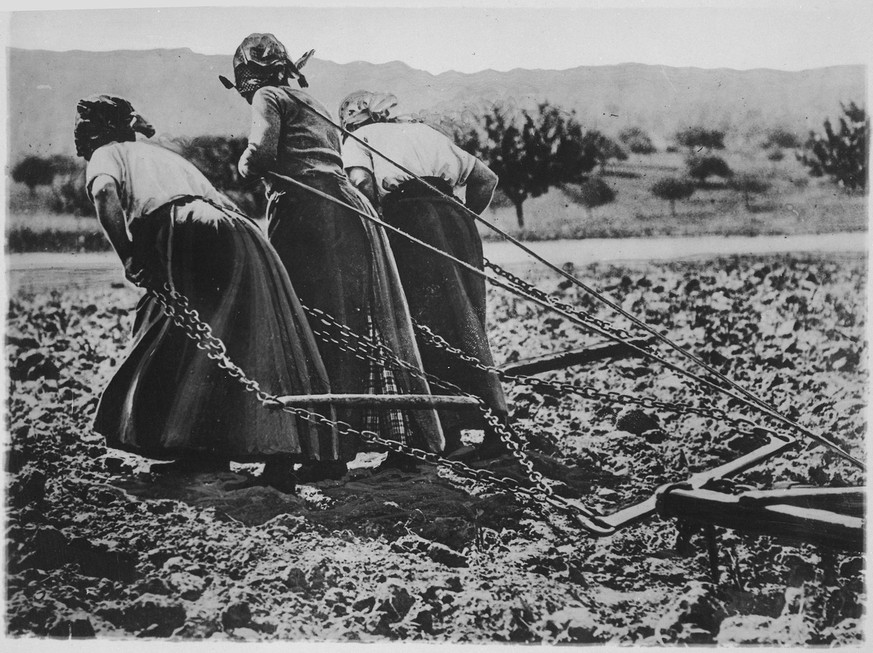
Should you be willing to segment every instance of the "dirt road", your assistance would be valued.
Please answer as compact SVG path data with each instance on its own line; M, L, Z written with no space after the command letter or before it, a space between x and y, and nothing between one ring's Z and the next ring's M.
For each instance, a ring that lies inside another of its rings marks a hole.
M548 260L559 265L570 262L577 266L604 261L660 260L742 254L797 252L841 252L864 255L868 248L868 234L852 232L816 235L737 237L642 238L612 239L564 240L525 243L533 250ZM18 290L41 291L60 285L81 287L122 281L120 266L113 253L56 254L48 253L7 255L7 281L10 293ZM485 256L493 262L520 272L540 265L510 242L485 242Z

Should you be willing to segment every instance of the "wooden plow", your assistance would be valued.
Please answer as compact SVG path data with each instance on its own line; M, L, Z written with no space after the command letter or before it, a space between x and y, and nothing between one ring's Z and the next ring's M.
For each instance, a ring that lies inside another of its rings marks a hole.
M758 427L754 430L766 440L754 450L712 469L696 473L685 481L662 485L647 499L611 514L597 516L586 509L587 518L579 523L590 534L597 537L609 537L630 526L654 515L680 520L684 528L703 528L707 535L711 554L716 550L714 527L719 526L749 533L797 540L845 551L862 551L864 546L865 488L810 488L745 492L740 494L730 494L719 490L726 480L788 450L798 442L796 438ZM344 406L422 410L440 408L458 410L473 410L481 407L479 400L470 396L409 394L322 394L279 396L276 401L287 407ZM500 368L508 374L537 374L590 363L608 358L616 359L635 355L633 349L614 343L601 343L588 348L568 350L518 361ZM717 565L713 562L713 573L717 574Z
M588 532L596 537L608 537L655 514L680 521L684 530L702 528L706 534L713 579L718 580L716 526L754 534L800 541L842 551L863 552L865 544L865 487L833 488L800 488L746 492L732 494L716 489L725 486L724 481L793 447L797 442L796 438L758 427L754 430L767 438L762 445L750 452L712 469L694 474L684 482L664 484L645 500L611 514L598 516L590 520L599 527ZM515 374L537 374L604 359L634 356L636 352L618 343L601 343L588 350L574 349L520 361L504 366L503 371Z
M750 423L752 432L766 438L765 444L733 461L691 476L685 483L666 485L642 502L609 515L598 515L578 502L559 497L537 472L509 427L499 422L481 400L471 395L438 395L313 395L276 397L266 392L227 358L227 351L187 305L187 301L167 285L164 292L150 290L169 315L193 340L267 407L278 408L324 425L339 425L320 414L306 409L330 405L416 409L480 409L525 469L541 503L571 514L581 529L594 536L607 536L656 513L706 528L713 552L715 526L810 540L825 546L857 551L863 548L864 505L862 488L748 493L739 496L716 492L716 484L793 446L798 440L720 411L685 404L680 412L697 412L735 423ZM825 436L811 431L632 313L459 203L472 219L483 224L572 284L631 322L648 336L637 339L592 315L560 301L484 258L482 268L461 260L375 216L292 177L270 172L267 176L331 202L454 263L460 269L558 315L587 331L608 338L611 342L520 361L498 368L470 358L443 340L437 344L465 362L489 373L495 372L514 382L523 382L523 375L532 375L610 358L643 356L676 373L705 390L730 399L827 448L863 471L866 464ZM463 476L533 498L534 492L519 485L515 479L506 479L382 437L372 432L354 431L344 424L344 432L360 436L372 444L428 462L446 465ZM383 365L409 366L379 346L318 311L317 319L338 328L342 338L330 340L348 352ZM448 200L454 199L300 100L301 106ZM668 360L647 345L654 341L672 350L706 376ZM650 399L646 406L674 410L678 407ZM570 384L553 383L556 389Z

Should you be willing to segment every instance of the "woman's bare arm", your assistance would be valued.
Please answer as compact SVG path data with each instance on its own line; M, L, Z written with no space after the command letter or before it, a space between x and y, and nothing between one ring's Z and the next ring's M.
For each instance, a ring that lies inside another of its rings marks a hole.
M140 285L146 282L144 271L135 264L133 258L133 245L127 233L126 222L115 180L108 176L104 175L95 178L91 186L91 192L98 219L115 251L124 266L125 276L133 283Z
M467 179L466 188L466 206L471 210L477 214L481 214L488 206L492 200L493 194L498 182L498 176L479 160L477 160Z

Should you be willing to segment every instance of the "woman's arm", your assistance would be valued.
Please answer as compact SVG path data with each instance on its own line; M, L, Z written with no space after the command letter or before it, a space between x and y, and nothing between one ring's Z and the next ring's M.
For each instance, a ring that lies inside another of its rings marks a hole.
M247 147L240 159L238 166L241 175L246 178L262 176L266 172L274 169L278 155L278 150L282 120L278 99L275 94L266 89L261 89L253 96L251 104L251 126Z
M375 185L375 181L371 171L362 167L351 167L346 170L348 176L352 184L358 188L367 198L370 202L372 206L378 210L378 197Z
M477 159L474 166L467 179L466 186L466 206L471 210L477 214L481 214L488 206L492 200L493 194L498 182L498 176L483 163Z
M125 217L117 189L116 181L107 175L99 175L93 180L90 193L96 210L98 219L115 251L123 264L126 278L135 284L140 285L146 282L144 270L138 268L133 259L133 245L127 233Z

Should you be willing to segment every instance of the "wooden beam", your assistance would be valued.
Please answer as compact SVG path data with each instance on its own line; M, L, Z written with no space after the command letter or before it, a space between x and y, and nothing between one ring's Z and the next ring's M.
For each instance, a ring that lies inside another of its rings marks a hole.
M826 488L803 487L774 490L751 491L743 493L740 497L740 504L752 507L777 504L788 505L811 509L821 509L848 515L863 517L865 513L866 487Z
M608 358L625 358L639 354L625 343L617 343L609 341L588 346L521 360L503 365L500 370L506 374L525 375L531 375L565 368L577 365L587 364ZM651 339L640 338L629 341L629 343L639 347L649 343Z
M842 514L828 510L806 508L794 505L776 504L751 504L742 502L742 495L732 495L709 490L674 488L662 494L659 499L659 512L664 517L675 517L690 523L719 526L750 533L788 538L849 551L864 551L864 518Z
M712 469L693 474L683 485L690 488L699 488L711 480L730 477L758 464L796 444L796 438L783 438L771 433L767 443L747 454ZM601 516L600 520L617 530L647 518L657 512L659 496L677 485L672 483L659 487L652 496L645 500L611 514Z
M315 395L293 395L278 397L279 401L285 406L292 407L305 407L313 405L328 405L360 407L426 409L438 408L469 409L478 407L479 403L474 397L443 395L387 394L319 394Z

